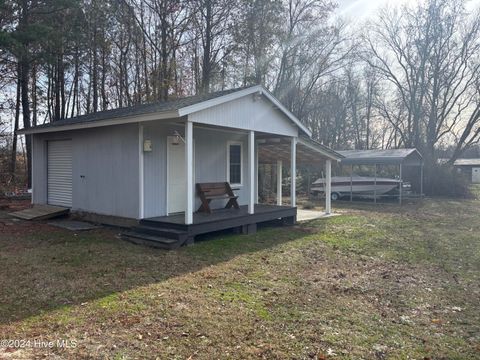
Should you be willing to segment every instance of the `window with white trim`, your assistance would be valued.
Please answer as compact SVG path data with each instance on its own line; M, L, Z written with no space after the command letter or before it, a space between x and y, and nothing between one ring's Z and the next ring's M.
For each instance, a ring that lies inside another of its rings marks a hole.
M227 149L227 181L232 185L237 185L237 186L242 184L242 142L228 142Z

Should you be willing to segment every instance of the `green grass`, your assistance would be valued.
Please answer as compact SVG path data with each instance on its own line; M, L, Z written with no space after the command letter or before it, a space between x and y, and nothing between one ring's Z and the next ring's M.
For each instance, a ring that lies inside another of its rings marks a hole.
M69 358L97 358L130 359L155 355L161 358L295 358L324 357L352 359L361 358L434 358L455 359L478 358L480 354L480 317L478 309L480 294L480 200L459 201L444 199L402 206L338 205L342 216L310 222L296 227L266 228L251 236L221 234L178 251L168 252L137 246L118 240L116 230L100 230L77 234L52 228L45 224L17 223L0 227L0 339L68 339L78 341L78 347L69 349L17 349L12 358L30 358L48 354Z

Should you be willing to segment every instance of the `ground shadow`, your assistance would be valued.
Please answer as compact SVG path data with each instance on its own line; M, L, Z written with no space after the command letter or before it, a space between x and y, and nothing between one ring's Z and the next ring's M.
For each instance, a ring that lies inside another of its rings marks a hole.
M156 249L129 243L119 238L120 229L108 228L78 233L52 227L45 223L18 222L0 228L0 285L2 289L0 296L0 324L6 324L67 306L78 305L116 293L164 281L188 273L196 272L206 267L221 263L243 254L252 253L275 247L305 236L308 230L301 226L281 226L275 222L260 225L257 234L249 235L235 235L230 230L199 236L194 245L171 251ZM318 220L318 231L322 231L326 220Z

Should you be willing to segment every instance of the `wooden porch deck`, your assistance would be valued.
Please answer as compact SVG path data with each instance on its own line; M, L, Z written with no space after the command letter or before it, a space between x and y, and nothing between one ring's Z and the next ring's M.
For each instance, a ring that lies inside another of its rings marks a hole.
M256 233L257 224L280 219L286 224L294 224L296 220L297 207L259 204L255 204L254 214L248 214L248 206L240 206L240 209L219 209L213 210L211 214L205 213L194 213L193 220L193 224L186 225L184 219L185 217L183 213L175 214L164 216L142 219L138 227L126 235L131 239L135 238L142 240L141 243L171 249L176 248L185 244L192 244L196 235L204 234L227 229L234 229L244 234Z
M194 234L206 233L242 225L257 223L283 218L287 218L296 216L296 208L288 206L269 205L263 204L256 204L254 210L255 214L248 214L248 208L246 205L240 206L240 209L216 209L211 212L213 213L195 212L193 215L193 224L185 225L185 218L184 213L174 214L166 216L147 218L142 220L141 223L158 226L168 226L184 230L191 230Z

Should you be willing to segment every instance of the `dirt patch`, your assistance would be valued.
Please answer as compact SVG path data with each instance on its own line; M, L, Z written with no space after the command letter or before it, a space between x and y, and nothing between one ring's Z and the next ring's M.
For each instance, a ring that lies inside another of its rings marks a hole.
M31 207L31 200L29 199L19 199L19 200L8 198L1 198L0 196L0 211L10 212L22 210Z

